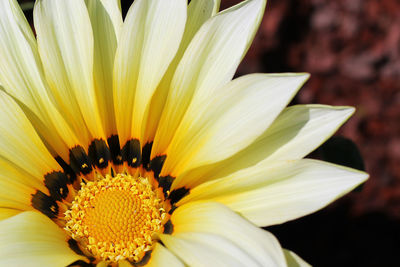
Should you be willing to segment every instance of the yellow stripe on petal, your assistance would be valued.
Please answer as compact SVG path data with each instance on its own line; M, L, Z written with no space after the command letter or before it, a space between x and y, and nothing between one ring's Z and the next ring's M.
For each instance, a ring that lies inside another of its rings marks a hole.
M68 146L72 146L76 144L76 139L60 114L52 103L48 94L49 90L44 75L37 48L36 40L17 2L13 0L0 1L0 59L0 82L4 90L18 100L41 135L52 148L62 157L66 159L68 155Z
M253 74L244 76L234 80L219 90L216 94L201 105L190 107L177 130L173 139L167 150L167 158L160 176L169 175L176 176L194 168L219 161L229 157L251 144L264 132L290 100L301 86L308 78L308 74ZM188 180L182 181L177 178L171 189L184 185ZM267 99L275 99L270 103L266 104Z
M185 187L192 188L204 182L226 176L237 171L254 165L262 161L300 159L312 151L332 135L349 117L355 110L350 107L336 107L321 105L297 105L284 109L282 112L265 132L254 142L249 146L230 157L220 162L197 168L186 173L180 179L185 180Z
M333 135L342 124L348 120L355 110L353 107L343 106L309 105L297 105L285 109L267 131L259 139L255 144L248 148L247 155L251 154L253 158L261 159L266 158L269 160L283 160L300 159L308 154ZM237 160L243 160L243 156L242 158ZM252 158L251 161L256 162Z
M222 236L243 250L260 266L284 266L284 262L283 253L278 241L272 234L257 227L240 216L225 206L214 202L192 202L176 208L170 219L174 227L173 235L178 234L183 236L188 233L208 233Z
M144 130L142 126L146 121L149 106L152 96L175 54L178 48L184 29L186 18L186 1L182 0L161 1L159 0L137 0L132 5L126 17L118 46L115 60L114 75L114 100L116 116L117 129L122 147L130 138L140 139Z
M259 226L267 226L286 222L317 211L350 191L368 178L368 174L352 169L316 160L304 159L298 160L275 162L264 162L246 169L241 170L226 177L204 183L191 190L189 194L180 201L178 205L195 200L206 199L221 202Z
M93 35L89 15L86 7L84 1L78 0L71 0L67 1L57 0L40 0L36 2L34 10L34 21L37 34L38 45L39 51L44 68L47 80L50 86L52 96L58 108L78 136L81 143L84 146L88 145L93 138L105 138L99 114L95 91L93 73L93 64L94 46Z
M155 136L158 125L165 103L170 88L170 84L177 66L181 59L189 44L199 29L205 22L219 10L220 0L191 0L188 6L187 13L187 19L184 33L178 50L173 60L170 64L165 74L153 96L150 105L151 112L149 112L144 135L142 139L146 143L153 141Z
M43 192L48 194L49 190L45 186L43 182L43 177L35 177L31 176L28 172L17 166L0 156L0 206L10 208L21 210L31 210L33 209L31 201L32 199L32 195L36 193L38 189Z
M0 208L0 221L11 217L16 215L22 212L22 210L6 208Z
M36 190L25 185L21 184L17 182L4 181L0 181L0 206L5 208L9 208L21 210L33 210L31 203L32 194L36 193Z
M0 266L61 266L66 266L78 260L84 260L84 257L78 255L71 250L68 246L66 233L61 229L52 221L44 215L37 212L24 212L0 222Z
M99 110L106 136L107 137L117 134L114 109L113 96L113 92L112 88L113 84L113 74L114 60L119 38L123 23L122 16L119 6L119 1L113 0L90 0L86 2L92 25L94 40L94 76L96 97L99 105Z
M213 95L216 90L227 83L231 80L239 64L252 40L263 14L266 0L247 0L209 19L198 31L186 50L177 68L171 83L169 94L162 114L153 145L152 157L164 154L190 103L193 101L198 104L203 102Z
M54 170L60 170L60 167L44 145L29 121L18 105L5 93L0 90L0 156L10 161L36 178L41 177L45 174Z

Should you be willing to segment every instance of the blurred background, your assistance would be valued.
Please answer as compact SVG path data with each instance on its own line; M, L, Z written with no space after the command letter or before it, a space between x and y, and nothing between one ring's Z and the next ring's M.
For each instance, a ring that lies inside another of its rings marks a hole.
M363 186L319 212L285 224L266 228L276 235L284 247L294 251L314 266L400 266L398 255L400 251L400 0L269 0L266 12L254 42L237 72L237 76L257 72L311 72L311 78L290 104L318 103L332 105L348 105L357 107L357 112L339 131L336 135L310 156L360 169L364 169L370 174L370 178ZM28 19L32 22L31 9L33 5L32 0L26 1L20 0ZM233 5L241 0L221 0L221 10ZM125 14L133 0L122 1L122 7Z

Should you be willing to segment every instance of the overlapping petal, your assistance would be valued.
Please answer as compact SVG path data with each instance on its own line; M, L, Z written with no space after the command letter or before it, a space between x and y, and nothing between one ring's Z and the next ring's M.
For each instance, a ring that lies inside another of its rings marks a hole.
M287 265L287 266L292 267L311 267L311 265L306 262L296 254L294 252L284 249L284 254L286 259Z
M69 248L67 242L67 237L65 232L44 215L37 212L30 211L22 213L13 217L0 221L0 266L59 266L61 267L66 266L78 260L84 260L84 257L78 255Z
M285 160L293 160L302 158L311 152L331 136L351 115L355 109L351 107L336 107L324 105L297 105L286 108L282 112L275 120L267 130L250 145L227 159L211 164L201 166L182 174L177 180L183 180L185 188L191 188L204 182L226 176L237 171L254 165L262 161Z
M226 177L204 183L191 190L189 194L180 201L177 205L196 200L203 199L221 202L259 226L267 226L286 222L319 210L351 190L368 178L368 174L352 169L315 160L304 159L298 160L271 162L263 162L257 165L236 172Z
M77 144L77 139L59 112L51 101L49 90L37 49L36 41L32 32L16 0L6 0L0 2L0 56L2 60L0 62L0 82L2 86L1 90L4 90L18 101L35 127L53 150L66 160L68 156L68 146L72 146Z
M186 1L182 0L163 1L151 0L139 0L134 2L127 14L122 31L116 54L114 72L114 101L116 112L116 121L120 142L122 146L131 138L140 139L144 130L142 126L146 121L149 106L152 96L175 54L178 49L184 30L186 19Z
M13 99L4 92L0 91L0 156L26 171L34 177L43 177L44 174L54 170L60 170L61 168L49 152L33 127L31 123L22 110Z
M117 134L113 99L113 72L115 55L123 24L122 16L120 8L120 0L88 0L86 3L93 31L94 45L94 56L93 69L96 99L100 108L99 111L106 137Z
M213 93L232 79L236 69L248 48L254 36L260 22L265 6L265 0L248 0L218 14L207 21L198 31L186 50L177 68L171 83L170 89L153 144L152 157L159 155L164 154L190 103L195 102L191 105L197 105L207 100Z
M171 219L174 230L171 237L167 236L162 236L161 241L166 242L166 246L183 259L186 263L190 265L201 262L202 258L210 256L209 260L219 266L217 263L226 264L232 260L234 265L243 266L284 266L284 260L282 251L278 242L271 234L256 227L226 207L218 203L208 202L191 202L180 207L172 214ZM209 239L213 241L206 241Z
M84 1L78 0L65 1L59 0L40 0L35 3L34 14L34 20L40 56L51 92L52 99L76 133L82 145L87 146L93 138L105 138L104 131L102 125L95 91L93 70L94 58L94 39L89 15Z
M191 169L204 165L213 163L227 158L248 146L264 132L290 100L301 86L309 78L307 74L272 75L266 74L253 74L238 78L229 83L206 101L197 107L190 107L177 130L167 150L167 157L160 175L171 175L175 177ZM178 186L181 181L176 180L172 188ZM272 103L265 100L274 98Z
M178 65L183 55L191 41L197 32L204 23L219 10L220 0L194 0L189 3L187 10L187 19L183 36L178 50L174 58L170 64L164 76L153 95L150 105L150 111L147 118L147 123L145 127L145 132L143 138L143 143L145 144L153 141L155 136L165 103L170 89L171 81Z

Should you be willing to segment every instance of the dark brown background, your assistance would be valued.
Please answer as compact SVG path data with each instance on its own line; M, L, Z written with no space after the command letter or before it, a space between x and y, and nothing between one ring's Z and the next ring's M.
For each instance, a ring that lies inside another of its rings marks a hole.
M311 78L291 103L319 103L333 105L349 105L357 107L357 112L338 133L352 140L358 147L364 160L365 168L371 177L360 190L352 193L319 212L292 222L267 228L278 237L284 247L292 249L310 263L317 266L399 266L400 238L400 0L269 0L264 18L255 40L246 57L238 69L237 75L258 72L311 72ZM362 168L363 163L347 157L349 153L340 150L335 152L342 164ZM221 10L241 1L237 0L222 0ZM133 0L122 1L123 10L125 13ZM352 153L357 154L351 146L345 146ZM317 151L313 156L321 157L321 151ZM28 19L31 19L30 11L27 11ZM333 148L328 144L323 148Z

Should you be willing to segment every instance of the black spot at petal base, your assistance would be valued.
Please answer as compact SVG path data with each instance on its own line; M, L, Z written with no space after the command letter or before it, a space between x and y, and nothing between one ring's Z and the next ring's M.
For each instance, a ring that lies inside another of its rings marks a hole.
M164 176L159 178L159 187L161 187L163 188L163 192L166 197L167 197L167 193L171 187L172 183L175 178L170 176Z
M59 208L55 200L51 197L38 190L35 194L32 194L32 197L31 201L32 207L33 207L52 219L57 218L59 210Z
M89 146L88 151L89 157L92 163L99 168L102 169L106 168L111 158L111 154L109 149L105 141L98 139L94 139Z
M132 140L127 141L122 150L122 157L125 162L131 167L135 168L140 166L141 160L141 148L139 140L135 139L130 139Z
M131 265L136 267L145 266L149 261L151 257L152 250L148 251L147 251L143 257L139 262L130 262Z
M111 135L107 140L107 141L109 148L112 162L116 165L120 165L123 164L121 148L120 149L120 144L118 135Z
M68 196L69 191L67 186L68 180L67 176L62 172L56 171L49 173L44 176L44 182L45 186L49 189L50 194L53 199L60 201Z
M80 146L75 146L77 147L70 149L69 157L70 155L70 162L71 168L76 172L74 173L80 174L80 173L84 175L89 174L92 170L92 165L89 158L84 149Z
M71 166L66 163L60 156L55 157L55 159L62 168L63 168L64 172L68 179L68 183L71 184L72 184L76 181L77 177L76 173L74 171L71 167Z
M154 176L157 180L159 177L159 175L160 173L166 158L166 155L161 155L153 158L150 162L150 169L154 172Z
M150 158L153 142L149 142L144 145L142 149L142 164L144 168L148 171L150 171Z
M94 267L97 265L93 263L88 263L84 261L80 260L79 260L77 261L76 261L67 266L68 267Z
M181 199L188 194L189 194L190 190L184 187L183 187L176 189L170 192L169 196L168 197L170 200L171 204L175 204L176 203Z
M165 224L164 226L164 230L163 233L166 234L172 234L174 229L174 227L171 221L172 220L168 220Z

